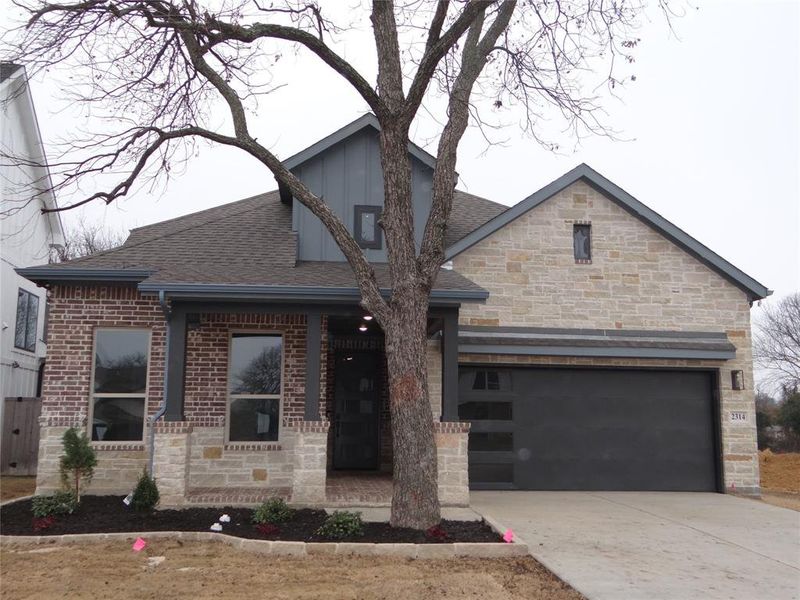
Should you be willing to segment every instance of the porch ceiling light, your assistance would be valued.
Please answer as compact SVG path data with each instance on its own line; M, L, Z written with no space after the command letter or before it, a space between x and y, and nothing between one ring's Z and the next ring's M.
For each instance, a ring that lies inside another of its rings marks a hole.
M362 332L366 332L368 328L366 325L367 324L361 324L358 329Z

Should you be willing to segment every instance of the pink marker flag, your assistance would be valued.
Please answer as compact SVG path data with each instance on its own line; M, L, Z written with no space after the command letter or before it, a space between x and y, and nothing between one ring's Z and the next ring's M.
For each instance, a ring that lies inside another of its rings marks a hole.
M503 536L503 540L507 543L512 543L514 538L514 534L512 530L511 529L507 529L504 534Z
M139 537L135 541L132 547L133 552L138 552L142 550L146 547L147 543L143 538Z

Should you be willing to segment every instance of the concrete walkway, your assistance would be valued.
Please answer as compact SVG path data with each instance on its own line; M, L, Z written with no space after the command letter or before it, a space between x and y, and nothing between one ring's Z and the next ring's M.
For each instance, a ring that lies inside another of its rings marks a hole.
M560 577L592 600L613 599L743 599L800 599L800 512L768 505L757 501L720 494L633 492L472 492L470 502L474 509L513 529L516 535L528 544L532 555Z

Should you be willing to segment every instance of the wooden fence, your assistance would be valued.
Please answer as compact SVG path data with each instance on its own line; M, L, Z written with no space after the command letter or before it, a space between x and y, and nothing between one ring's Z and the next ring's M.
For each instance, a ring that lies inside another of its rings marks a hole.
M0 475L29 476L36 475L38 454L39 436L39 425L38 421L41 411L41 398L25 397L13 397L4 399L2 434L0 438Z

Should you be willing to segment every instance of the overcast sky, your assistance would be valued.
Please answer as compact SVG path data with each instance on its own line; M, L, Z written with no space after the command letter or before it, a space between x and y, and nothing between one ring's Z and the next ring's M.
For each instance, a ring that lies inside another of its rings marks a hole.
M607 99L608 123L630 142L597 137L551 154L510 126L502 133L505 144L488 148L477 130L467 132L459 153L460 188L511 206L583 161L780 295L800 288L800 181L800 11L798 2L703 2L674 23L677 36L671 33L656 13L640 33L641 42L634 71L638 80L624 89L620 100ZM223 148L206 149L158 194L142 193L109 208L97 203L80 215L93 220L104 220L110 227L128 229L225 203L276 187L273 178L265 169L237 151ZM252 128L281 157L287 157L360 116L367 109L363 102L313 57L303 54L284 58L283 88L264 102ZM45 144L83 124L59 102L59 86L52 80L33 82L34 97ZM366 26L351 36L342 50L356 64L375 64ZM423 130L431 124L421 123L413 140L426 146ZM80 216L70 212L63 217L68 226ZM287 75L303 73L302 80Z

